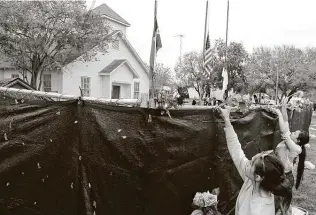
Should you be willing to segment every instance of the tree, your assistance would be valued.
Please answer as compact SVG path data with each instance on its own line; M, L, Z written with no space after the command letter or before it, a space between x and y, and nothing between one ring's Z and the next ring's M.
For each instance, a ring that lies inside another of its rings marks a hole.
M282 97L287 96L301 90L305 91L315 87L316 79L316 49L312 48L300 49L293 46L283 45L281 46L277 46L273 48L261 47L254 49L254 51L247 66L247 82L251 90L267 89L269 88L275 89L277 81L277 70L279 74L278 88L281 93L278 97Z
M25 80L30 77L28 81L32 87L39 89L41 88L42 75L44 71L55 71L62 68L69 58L75 53L85 54L82 60L88 60L99 51L106 51L108 41L110 40L108 36L110 29L105 19L96 14L86 11L85 1L2 1L0 4L0 51L11 63L14 66L20 70ZM93 47L93 51L86 52Z
M182 86L194 87L201 99L204 94L208 94L210 88L222 88L222 80L223 82L222 73L223 69L225 66L225 61L226 43L221 39L216 40L214 45L211 49L211 57L210 64L212 68L211 74L203 70L203 55L196 52L192 52L186 53L183 57L182 62L179 60L176 65L175 70L178 79ZM228 90L232 88L236 89L240 89L245 86L246 79L244 75L244 69L248 56L243 44L235 42L231 42L228 47L227 54L228 85Z
M267 93L268 88L269 89L273 89L276 83L271 80L271 76L273 68L272 65L276 65L272 60L272 54L270 49L269 48L259 47L261 48L256 48L253 53L250 57L246 65L245 70L245 74L244 72L247 82L247 91L251 94L260 92L261 93Z
M159 63L156 66L154 74L155 89L156 88L158 89L164 86L172 87L173 85L173 79L172 77L171 70L169 67L165 67L163 64Z
M228 80L228 84L227 89L229 90L233 88L236 90L243 88L246 81L244 74L244 70L245 64L248 58L248 54L244 47L242 43L235 42L231 42L227 48L227 62ZM212 85L216 88L222 88L222 80L223 82L222 73L223 69L225 66L225 60L226 46L225 42L221 39L217 39L212 49L211 63L213 70L213 74L209 74L213 84Z
M205 91L205 87L208 80L208 76L203 72L202 57L202 55L196 52L189 52L185 54L184 54L183 58L177 62L175 69L176 77L178 81L179 86L184 87L194 87L198 94L199 94L200 100L203 96Z

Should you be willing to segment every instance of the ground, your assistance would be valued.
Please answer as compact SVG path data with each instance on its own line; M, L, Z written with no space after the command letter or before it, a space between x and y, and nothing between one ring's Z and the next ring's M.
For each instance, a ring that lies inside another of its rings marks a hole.
M294 189L295 190L293 196L293 205L295 205L303 208L308 210L309 211L309 215L316 215L316 169L312 170L309 170L305 169L303 181L302 181L301 185L297 191ZM311 162L316 165L316 137L312 136L310 140L310 142L311 148L307 149L307 156L306 160ZM316 115L314 115L312 119L312 122L310 128L310 135L316 135Z

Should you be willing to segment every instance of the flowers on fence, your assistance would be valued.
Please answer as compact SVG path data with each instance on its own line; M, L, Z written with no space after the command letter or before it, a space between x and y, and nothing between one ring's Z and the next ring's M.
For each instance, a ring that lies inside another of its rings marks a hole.
M194 205L200 208L212 206L217 204L217 195L213 195L209 191L205 192L202 193L198 192L197 192L193 200L193 205Z

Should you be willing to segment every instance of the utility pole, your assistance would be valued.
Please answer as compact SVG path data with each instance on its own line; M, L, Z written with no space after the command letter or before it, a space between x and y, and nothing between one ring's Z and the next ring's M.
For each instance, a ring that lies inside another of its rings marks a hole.
M174 37L179 37L180 41L180 64L182 64L182 55L183 41L184 35L183 34L179 34Z

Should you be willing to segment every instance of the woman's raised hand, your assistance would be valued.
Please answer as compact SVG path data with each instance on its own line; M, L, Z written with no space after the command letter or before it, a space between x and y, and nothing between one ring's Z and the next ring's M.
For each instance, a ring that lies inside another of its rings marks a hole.
M282 117L282 113L278 108L272 107L274 108L270 108L268 109L279 116L281 115Z
M225 121L229 121L230 112L230 108L229 106L225 106L224 105L225 109L221 107L218 107L218 109L220 113L220 114Z

